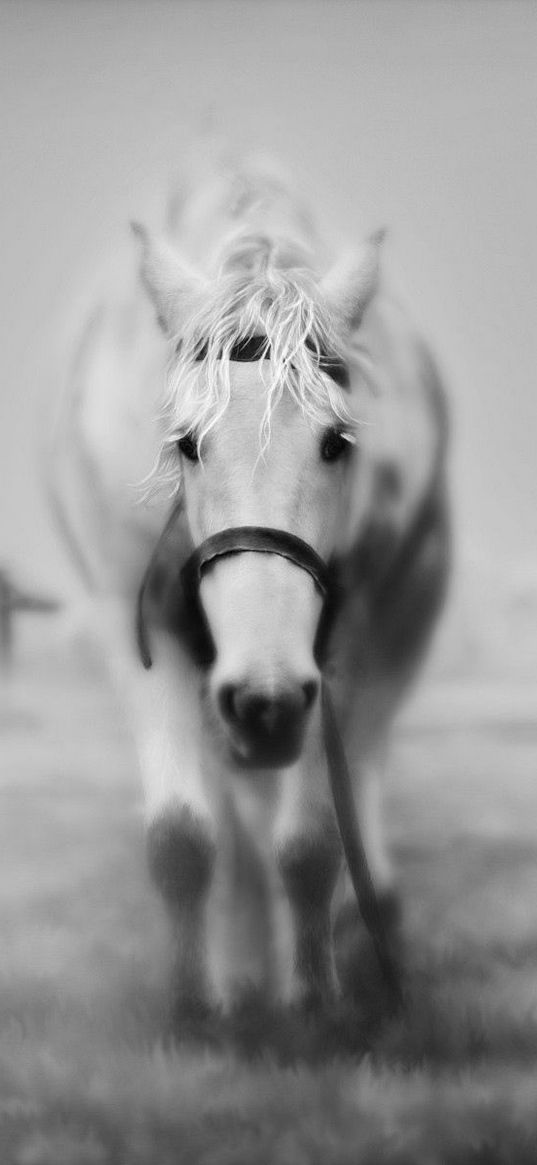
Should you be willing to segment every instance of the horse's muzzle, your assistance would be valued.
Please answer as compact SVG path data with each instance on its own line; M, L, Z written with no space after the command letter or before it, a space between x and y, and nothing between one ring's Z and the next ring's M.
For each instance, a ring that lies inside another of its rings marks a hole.
M235 685L223 684L218 693L218 702L221 714L228 730L233 753L238 763L246 767L268 767L277 768L292 764L301 753L307 717L317 695L318 683L312 679L302 683L291 684L270 692L247 683Z

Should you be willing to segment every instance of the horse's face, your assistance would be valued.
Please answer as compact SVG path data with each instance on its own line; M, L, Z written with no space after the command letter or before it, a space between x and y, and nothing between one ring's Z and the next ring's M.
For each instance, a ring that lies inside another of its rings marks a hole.
M180 443L187 520L195 546L216 532L243 525L279 528L301 537L328 563L347 525L350 483L357 478L359 453L348 438L353 438L327 417L326 425L307 419L289 393L283 395L272 413L270 441L260 454L260 433L266 401L267 362L231 365L231 398L225 413L203 441L201 460L196 459L195 435ZM323 600L312 578L302 568L275 554L245 553L220 558L203 574L200 596L217 652L208 684L213 710L233 751L244 763L276 765L292 762L300 752L304 731L318 694L319 672L313 653Z
M188 421L190 429L179 441L186 516L194 545L227 528L242 526L273 527L296 535L310 545L326 563L344 545L350 526L356 531L360 507L365 513L367 492L367 459L353 443L358 434L341 429L328 386L320 394L326 406L312 411L300 406L297 395L283 387L270 406L270 439L261 441L273 360L228 363L229 390L225 407L218 410L198 447L195 419ZM320 676L313 651L323 602L309 573L277 554L244 552L218 558L202 575L200 597L215 646L215 657L206 688L214 719L234 759L252 767L279 767L293 763L300 754L307 725L316 708ZM189 314L200 324L200 304L211 290L182 268L169 248L137 228L144 241L142 274L164 328L174 337L188 335ZM356 327L376 285L378 238L367 243L356 259L329 274L319 289L319 297L337 323L340 334ZM283 304L285 280L279 272L271 287L273 312L280 310L286 324L293 312ZM195 418L197 391L201 402L210 383L204 360L194 373L199 380L189 382ZM255 323L275 349L270 319L264 319L261 306ZM251 298L255 289L255 277L246 276L244 295ZM238 338L249 335L244 321ZM261 284L260 305L268 299ZM179 398L183 388L179 377L177 391ZM303 386L308 391L307 367Z

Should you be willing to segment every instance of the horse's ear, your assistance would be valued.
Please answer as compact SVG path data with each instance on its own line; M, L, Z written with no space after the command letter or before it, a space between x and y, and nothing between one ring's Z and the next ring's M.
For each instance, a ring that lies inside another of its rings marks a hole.
M350 331L357 328L367 307L378 288L380 271L380 249L386 231L380 230L365 240L358 251L344 257L331 268L321 282L321 291L330 308L342 326Z
M133 221L130 228L142 244L141 279L156 309L158 322L166 333L173 339L180 335L185 320L195 306L196 299L202 287L201 278L189 270L166 240L153 235L142 225Z

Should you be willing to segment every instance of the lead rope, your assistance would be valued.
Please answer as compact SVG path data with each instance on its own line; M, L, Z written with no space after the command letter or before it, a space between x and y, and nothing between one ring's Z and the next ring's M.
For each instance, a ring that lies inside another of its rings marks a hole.
M346 860L361 915L370 935L384 980L397 1005L403 1005L403 995L398 965L392 951L377 895L370 871L357 816L350 773L331 695L327 682L323 677L321 691L323 733L330 781L336 817Z
M138 590L135 615L135 633L138 650L144 669L149 670L152 666L152 658L147 635L145 615L145 604L149 582L157 561L159 552L167 536L173 527L182 509L182 499L175 502L171 509L151 555Z

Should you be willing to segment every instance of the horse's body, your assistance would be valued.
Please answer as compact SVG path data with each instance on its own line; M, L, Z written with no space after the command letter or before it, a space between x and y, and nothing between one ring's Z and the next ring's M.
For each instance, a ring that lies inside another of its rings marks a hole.
M218 175L175 205L166 247L144 233L143 280L173 347L171 389L165 402L165 372L169 351L141 285L94 304L72 363L55 472L55 494L62 506L121 687L130 708L145 789L150 869L168 907L176 936L175 990L178 1009L197 1007L213 998L227 1006L239 988L252 983L278 998L328 997L337 991L331 925L349 897L327 777L318 698L319 668L313 650L321 603L310 577L276 555L241 554L219 561L202 582L201 596L217 655L208 668L193 655L180 596L179 569L195 544L227 526L257 525L288 529L338 565L339 601L323 657L355 782L355 796L369 865L380 894L390 894L392 881L380 823L378 778L390 720L421 659L443 597L447 566L444 476L445 418L442 388L427 348L378 280L378 239L366 244L353 264L323 278L325 257L307 215L277 177L245 167ZM137 592L181 479L184 503L176 522L159 546L147 604L153 668L145 672L137 654L134 630ZM292 362L278 366L278 341L287 337L284 310L303 313L302 340L311 329L314 350L296 347ZM250 310L250 332L270 336L270 359L239 360L230 346L249 338L232 331ZM143 504L136 487L159 458L164 488ZM220 396L211 401L198 385L221 376ZM340 432L345 404L359 423L351 434ZM178 245L198 274L181 269L169 248ZM220 316L232 292L236 309L222 332ZM280 389L267 404L272 375L281 374ZM332 365L323 365L325 337L333 344ZM162 441L169 433L182 439L182 453ZM249 307L249 288L257 295L257 317ZM201 449L192 446L192 427L202 434ZM340 452L348 435L361 448ZM334 384L341 363L349 384ZM218 342L206 348L212 319ZM212 296L212 317L202 304Z

